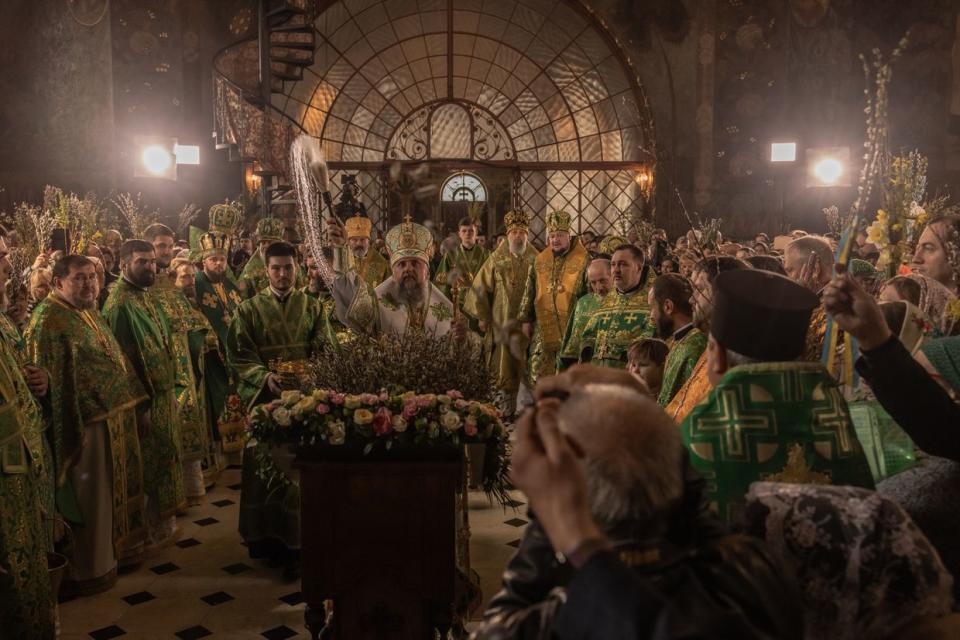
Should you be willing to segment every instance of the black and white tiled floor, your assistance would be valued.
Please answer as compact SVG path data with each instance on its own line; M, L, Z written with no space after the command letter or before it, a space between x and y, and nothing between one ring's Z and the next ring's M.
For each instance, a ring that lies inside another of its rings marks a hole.
M73 600L60 605L61 640L124 638L131 640L221 638L283 640L290 638L309 638L303 619L304 606L298 583L283 582L280 570L268 567L265 561L250 559L237 531L240 468L227 468L202 506L192 508L178 521L183 533L179 541L130 573L121 575L114 589L97 596ZM484 493L470 493L471 564L480 576L485 603L498 590L502 570L514 551L526 522L522 496L516 496L512 510L490 504Z

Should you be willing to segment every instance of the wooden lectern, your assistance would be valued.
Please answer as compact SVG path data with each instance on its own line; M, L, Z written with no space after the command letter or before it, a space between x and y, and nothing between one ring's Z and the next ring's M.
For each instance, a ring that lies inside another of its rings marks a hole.
M461 447L376 450L367 455L337 446L301 449L294 465L300 470L302 591L307 604L306 625L314 638L342 640L433 640L435 628L444 636L454 621L456 570L456 494L461 488L464 461ZM333 613L327 625L323 603L331 599Z

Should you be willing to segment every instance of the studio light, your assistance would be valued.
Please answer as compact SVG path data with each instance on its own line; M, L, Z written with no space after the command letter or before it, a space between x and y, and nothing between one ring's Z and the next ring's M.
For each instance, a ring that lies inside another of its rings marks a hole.
M834 187L851 187L849 164L849 147L821 147L806 149L807 178L806 186L823 188Z
M145 147L141 155L141 162L146 171L159 177L169 170L175 159L170 152L162 146L157 144Z
M200 165L200 147L197 145L186 145L174 144L174 153L177 165Z
M771 145L771 162L792 162L796 161L797 142L773 142Z

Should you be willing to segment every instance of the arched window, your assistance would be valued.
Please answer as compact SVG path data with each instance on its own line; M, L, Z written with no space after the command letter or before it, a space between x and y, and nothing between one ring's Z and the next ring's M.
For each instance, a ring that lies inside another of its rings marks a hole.
M487 193L486 188L482 181L476 176L470 173L462 172L458 172L447 179L443 184L441 191L441 201L446 202L485 202L487 199Z

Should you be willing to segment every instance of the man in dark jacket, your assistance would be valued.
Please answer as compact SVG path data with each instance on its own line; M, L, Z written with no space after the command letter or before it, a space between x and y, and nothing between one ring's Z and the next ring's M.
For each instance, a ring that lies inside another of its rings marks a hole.
M799 638L802 634L801 599L791 578L769 555L762 541L728 533L702 501L704 482L689 469L677 428L654 401L625 386L633 383L625 373L578 366L539 385L537 407L518 421L512 465L514 482L530 499L532 521L516 554L505 571L503 589L493 599L474 637L478 639L535 638L619 639L648 638Z

